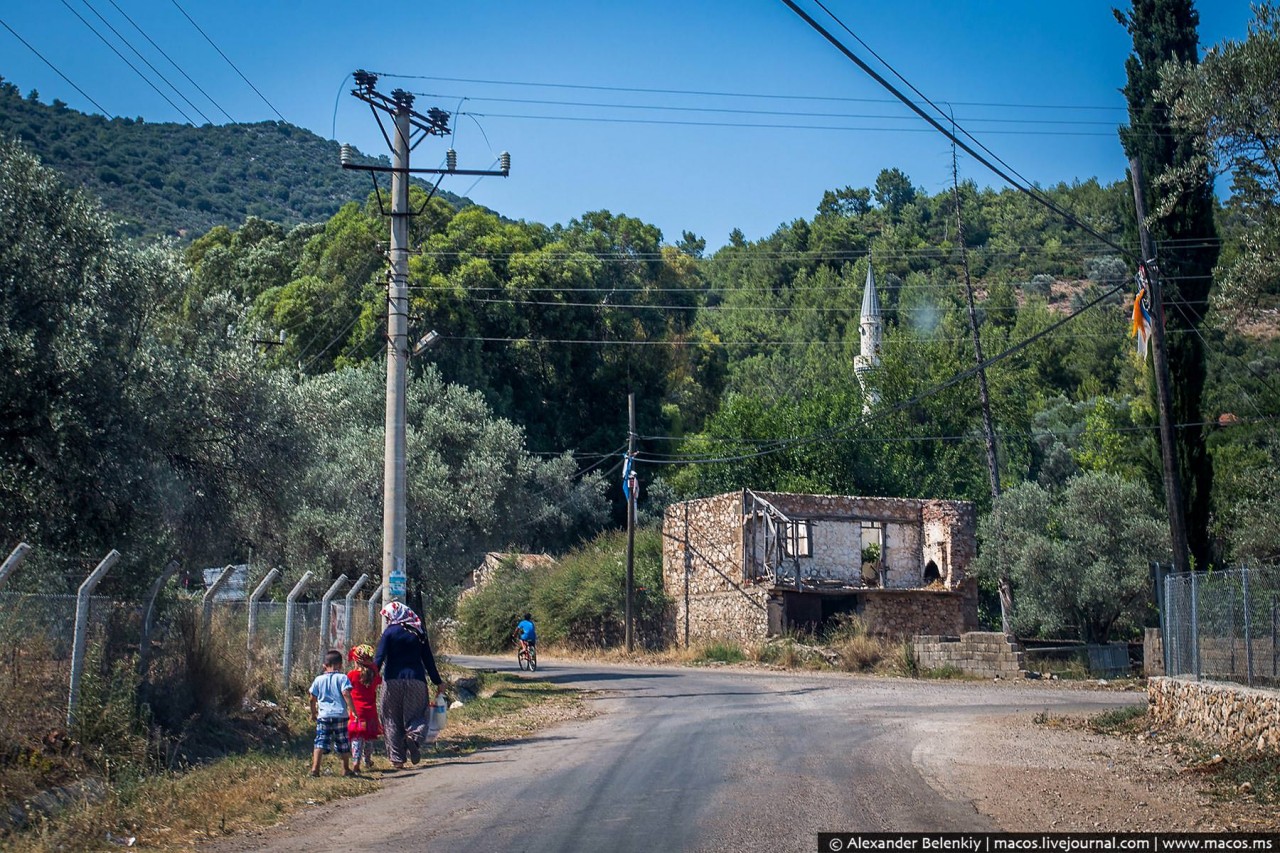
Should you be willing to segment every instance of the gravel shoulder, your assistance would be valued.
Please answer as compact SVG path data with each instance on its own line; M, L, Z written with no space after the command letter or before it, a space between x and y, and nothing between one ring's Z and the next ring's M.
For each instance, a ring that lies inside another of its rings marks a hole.
M1206 774L1181 762L1186 751L1168 737L1146 733L1134 736L1092 733L1083 719L1020 713L971 718L943 730L934 723L921 724L922 739L913 754L913 763L940 795L969 797L977 809L1006 831L1260 831L1280 829L1280 817L1273 807L1259 804L1245 794L1224 800L1210 793Z

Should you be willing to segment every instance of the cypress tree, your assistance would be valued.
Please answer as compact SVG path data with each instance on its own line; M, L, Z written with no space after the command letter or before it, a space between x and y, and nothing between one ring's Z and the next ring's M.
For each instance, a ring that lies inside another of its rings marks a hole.
M1128 14L1115 10L1116 17L1133 38L1133 52L1126 61L1127 83L1123 90L1129 105L1129 126L1118 131L1126 156L1139 159L1144 174L1148 211L1159 212L1151 228L1156 245L1164 293L1167 347L1172 388L1172 419L1177 425L1177 456L1189 545L1196 566L1205 567L1210 561L1209 523L1212 469L1200 423L1203 419L1201 405L1206 373L1204 342L1200 334L1218 251L1212 184L1206 167L1201 167L1193 182L1181 182L1181 188L1163 187L1156 178L1170 170L1186 168L1194 155L1195 138L1172 128L1168 108L1155 97L1161 65L1169 61L1198 63L1198 15L1192 0L1133 0Z

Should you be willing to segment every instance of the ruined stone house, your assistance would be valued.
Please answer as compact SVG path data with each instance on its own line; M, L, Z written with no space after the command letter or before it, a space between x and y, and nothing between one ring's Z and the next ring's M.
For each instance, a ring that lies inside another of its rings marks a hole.
M488 552L482 561L464 581L459 597L461 599L473 594L491 582L498 570L504 563L512 565L519 571L523 571L555 565L555 560L547 554L534 554L515 552Z
M966 574L976 552L974 506L968 501L789 494L745 490L673 504L665 512L663 528L663 578L665 594L673 601L671 634L680 645L720 640L751 644L791 631L816 631L843 614L859 614L873 634L900 637L922 634L954 636L977 628L977 583Z

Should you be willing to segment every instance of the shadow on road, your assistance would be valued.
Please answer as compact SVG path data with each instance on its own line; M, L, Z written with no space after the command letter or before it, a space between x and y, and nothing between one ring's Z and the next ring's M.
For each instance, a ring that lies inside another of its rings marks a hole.
M657 673L625 672L612 671L608 672L577 672L546 676L540 672L533 676L538 679L557 684L565 684L586 681L607 680L612 681L663 678L671 678L670 674Z

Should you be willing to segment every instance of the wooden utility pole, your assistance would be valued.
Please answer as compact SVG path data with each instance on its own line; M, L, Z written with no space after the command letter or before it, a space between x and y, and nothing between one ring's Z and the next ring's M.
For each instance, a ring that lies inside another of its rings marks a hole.
M626 649L629 654L634 649L633 597L634 583L634 547L636 512L636 491L633 473L636 433L635 393L631 391L628 396L629 424L627 463L624 472L624 482L626 486L627 506L627 540L626 563L625 616L625 637Z
M974 347L984 432L984 439L993 505L993 509L1001 494L998 458L982 347L964 235L955 146L952 150L953 166L953 189L956 208L957 228L957 237L960 248L968 308L968 313ZM1002 561L998 561L998 591L1001 613L1001 629L1006 636L1012 636L1012 612L1013 608L1012 583L1004 569ZM1002 547L1002 543L998 542L996 548Z
M1146 210L1142 169L1140 161L1135 157L1130 159L1130 168L1143 261L1150 298L1152 318L1151 341L1152 345L1159 417L1159 426L1165 495L1170 527L1174 570L1180 572L1189 571L1189 552L1183 510L1181 488L1176 462L1176 449L1171 410L1171 384L1165 338L1165 323L1161 283L1156 258L1156 247L1146 223Z

